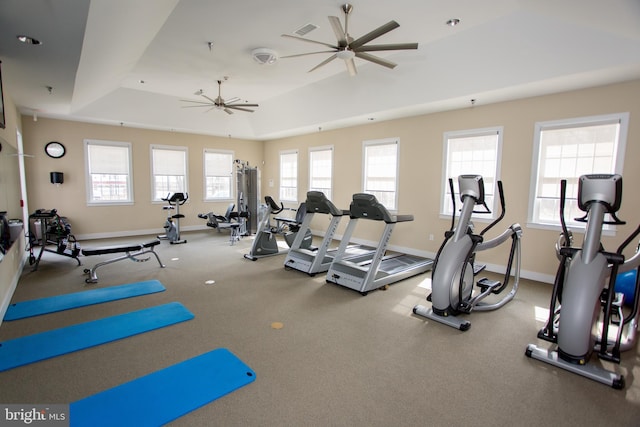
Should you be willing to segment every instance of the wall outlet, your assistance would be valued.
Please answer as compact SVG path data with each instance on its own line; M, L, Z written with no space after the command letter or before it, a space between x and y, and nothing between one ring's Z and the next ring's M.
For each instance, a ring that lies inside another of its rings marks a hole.
M433 234L429 234L429 240L432 241L434 240L434 236Z

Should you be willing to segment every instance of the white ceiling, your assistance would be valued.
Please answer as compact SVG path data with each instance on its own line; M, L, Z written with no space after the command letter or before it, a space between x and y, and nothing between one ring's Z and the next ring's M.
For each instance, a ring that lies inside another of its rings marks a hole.
M394 19L401 26L369 44L419 42L418 50L379 52L379 56L399 64L394 70L356 59L358 74L352 78L339 58L313 72L307 72L330 55L322 54L280 59L273 65L260 65L251 58L251 50L262 47L273 49L281 56L324 50L322 46L282 37L311 22L319 27L304 37L332 44L336 41L327 16L343 17L340 0L1 0L0 5L0 55L4 85L22 114L82 121L263 140L365 123L370 119L381 120L467 107L474 98L477 105L640 78L640 0L414 0L374 1L354 0L348 33L355 39ZM259 104L254 113L237 112L231 116L219 110L187 108L181 99L198 100L194 93L201 88L208 96L217 97L217 80L227 77L221 96ZM26 45L16 40L19 33L41 40L41 46ZM462 20L455 28L444 24L450 17Z

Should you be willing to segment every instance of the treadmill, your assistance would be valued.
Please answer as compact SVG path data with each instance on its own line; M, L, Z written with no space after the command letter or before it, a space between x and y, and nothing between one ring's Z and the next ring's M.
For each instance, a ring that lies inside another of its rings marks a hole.
M288 253L284 263L285 269L293 269L304 272L312 276L319 273L328 271L338 249L330 247L333 237L342 218L350 212L339 209L328 199L324 193L317 191L309 191L305 202L306 208L306 214L295 239ZM316 214L331 215L331 220L319 247L304 247L302 238L310 228L311 221ZM359 263L371 260L375 252L375 248L358 245L349 245L345 250L344 258Z
M367 295L369 291L386 287L391 284L427 271L432 269L434 263L433 259L399 253L386 254L386 249L396 223L413 221L413 215L391 215L385 207L372 194L358 193L353 195L350 207L350 219L344 235L335 257L327 273L326 281L358 291L363 295ZM373 258L367 262L359 262L345 258L347 246L359 220L366 220L383 221L385 226Z

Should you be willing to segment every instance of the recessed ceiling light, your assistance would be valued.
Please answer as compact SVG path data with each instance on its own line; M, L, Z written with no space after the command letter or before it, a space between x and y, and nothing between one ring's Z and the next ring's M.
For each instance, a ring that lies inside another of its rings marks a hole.
M452 18L454 19L449 19L446 23L446 25L453 27L459 24L460 22L460 20L456 18Z
M28 36L24 35L18 35L17 38L20 42L27 44L36 45L41 45L42 43L38 40Z

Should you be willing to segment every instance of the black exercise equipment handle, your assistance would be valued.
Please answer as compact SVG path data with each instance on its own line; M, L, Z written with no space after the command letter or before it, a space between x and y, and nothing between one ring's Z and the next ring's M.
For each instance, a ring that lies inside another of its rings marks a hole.
M455 227L456 206L454 187L453 179L449 177L449 184L452 201L452 219L451 224L450 231L453 231Z
M485 228L480 234L480 236L482 236L489 230L502 220L505 215L506 209L503 190L502 181L498 180L497 183L499 194L501 206L501 212L500 216Z
M566 225L564 213L565 209L566 191L567 184L567 180L563 179L560 183L560 220L565 241L565 246L569 247L570 243L570 235Z

